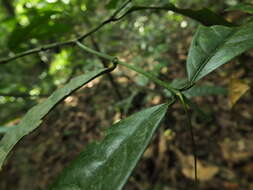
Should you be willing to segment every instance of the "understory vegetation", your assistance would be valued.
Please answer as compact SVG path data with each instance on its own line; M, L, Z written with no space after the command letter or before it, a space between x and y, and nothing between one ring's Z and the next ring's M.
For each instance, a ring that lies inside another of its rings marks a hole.
M250 1L230 0L225 1L197 0L109 0L105 1L93 0L2 0L0 8L0 162L0 189L7 190L47 189L52 190L184 190L193 189L210 190L214 189L235 190L253 190L253 162L253 128L252 90L253 6Z

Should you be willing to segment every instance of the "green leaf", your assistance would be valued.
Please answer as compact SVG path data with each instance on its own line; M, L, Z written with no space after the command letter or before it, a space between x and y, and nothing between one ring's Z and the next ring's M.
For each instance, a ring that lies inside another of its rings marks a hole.
M168 104L163 104L149 108L135 114L117 123L110 127L104 140L100 143L94 143L88 146L85 151L80 154L61 174L56 181L50 188L50 190L99 190L120 190L126 182L141 156L145 150L153 135L156 129L159 125L167 110Z
M248 13L253 14L253 4L247 3L240 3L236 5L228 8L227 7L226 11L240 11Z
M38 127L42 122L42 120L49 112L52 109L62 100L73 92L89 82L95 78L106 72L109 69L103 69L99 70L87 73L74 78L67 84L63 87L56 90L48 99L29 110L20 123L16 127L9 130L7 132L4 136L0 142L0 170L6 157L11 150L18 141L24 136L28 134Z
M57 11L45 11L41 13L39 13L31 18L30 22L27 26L23 26L17 25L14 29L9 37L8 44L8 48L12 49L10 50L15 50L19 49L20 45L30 39L36 36L37 33L40 33L42 28L44 30L50 27L49 21L51 20L51 16L55 14L59 14L61 12ZM50 33L53 34L55 33Z
M190 98L200 96L217 95L227 95L228 92L227 89L220 86L203 85L199 85L201 86L194 86L188 90L183 93L186 97Z
M233 26L235 25L229 22L219 15L212 11L206 8L205 8L199 10L185 9L178 8L173 5L174 4L169 3L168 8L172 11L183 15L191 18L197 21L206 26L220 25L229 26Z
M187 90L183 92L182 92L187 98L191 98L199 96L217 95L227 95L228 92L226 88L220 86L202 85L194 85L194 86ZM184 87L188 84L188 82L187 78L176 78L178 79L174 79L171 83L171 86L177 89L180 89ZM165 95L168 97L172 97L172 94L168 91L164 91Z
M224 64L240 54L253 47L253 21L252 21L242 26L238 27L214 26L210 27L200 26L195 35L191 45L187 61L187 67L188 79L190 83L194 83L220 66Z
M17 126L0 126L0 134L3 134L10 130L10 129L14 127L14 128Z

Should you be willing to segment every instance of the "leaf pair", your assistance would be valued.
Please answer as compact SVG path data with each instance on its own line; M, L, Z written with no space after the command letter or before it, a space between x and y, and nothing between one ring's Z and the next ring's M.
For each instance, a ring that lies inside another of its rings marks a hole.
M108 133L104 140L100 143L94 143L88 146L85 151L80 154L64 171L50 188L52 190L80 190L85 189L96 190L101 189L106 190L117 189L121 189L127 180L150 141L156 129L165 115L169 104L162 104L137 113L113 125L108 131ZM82 75L73 79L66 85L64 87L57 90L45 101L32 108L25 116L18 125L7 130L3 138L0 142L0 167L1 167L6 157L13 147L21 138L34 130L41 124L42 120L55 105L68 95L93 79L108 71L108 69L103 69Z
M188 79L191 84L195 83L197 81L211 72L240 54L253 47L253 21L251 21L246 24L239 27L211 26L213 27L200 26L197 31L193 39L190 49L187 61L187 67Z

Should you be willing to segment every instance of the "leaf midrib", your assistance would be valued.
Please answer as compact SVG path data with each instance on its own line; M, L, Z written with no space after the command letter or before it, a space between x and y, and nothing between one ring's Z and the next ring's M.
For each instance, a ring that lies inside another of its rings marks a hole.
M210 56L208 56L206 60L205 60L203 64L200 65L200 66L195 73L190 81L190 82L192 85L195 81L197 77L202 70L207 64L214 55L225 45L226 41L227 41L231 38L232 38L234 34L235 34L239 31L240 27L236 28L234 28L234 30L229 33L229 35L223 40L222 40L221 44L216 47L213 52L211 52Z
M139 127L138 127L134 130L130 132L132 133L125 138L119 143L118 147L122 147L121 146L126 144L129 140L129 138L130 138L135 134ZM109 160L110 160L116 156L113 155L115 155L117 151L113 151L109 156L102 161L103 163L100 169L106 167L105 163ZM165 105L161 105L161 107L155 111L149 117L159 115L162 113L165 108L163 106L169 105L167 104L163 104ZM145 127L145 129L149 128L151 126L149 122L149 118L145 118L144 120L139 123L139 126L145 125L145 123L148 123L149 127ZM78 181L75 185L76 185L81 188L83 187ZM122 180L121 184L119 184L119 186L123 186L125 181ZM129 171L125 177L126 178L128 178L130 174L130 172ZM156 121L160 123L162 119ZM96 146L100 146L102 142L101 142ZM108 134L106 134L105 139L106 137L106 136L110 135L110 133ZM60 185L66 185L64 183ZM135 165L131 167L134 168L135 166ZM98 167L97 170L99 170ZM145 150L146 146L144 149ZM138 157L140 157L139 155ZM70 184L72 185L74 184ZM146 140L146 137L145 138ZM143 154L143 151L142 152Z

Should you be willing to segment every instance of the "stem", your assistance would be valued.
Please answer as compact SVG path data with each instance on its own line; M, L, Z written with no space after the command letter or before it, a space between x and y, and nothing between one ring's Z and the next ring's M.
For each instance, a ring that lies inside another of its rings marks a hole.
M195 136L194 133L193 127L191 121L191 116L189 111L189 107L186 103L185 101L185 97L180 93L176 95L180 98L179 99L183 106L185 113L187 117L187 127L189 128L190 132L191 139L193 152L194 158L194 166L195 182L195 188L196 190L200 189L198 187L198 182L197 165L197 156L196 143L194 137Z
M99 57L101 57L112 62L117 62L117 64L121 65L130 69L145 76L154 82L163 87L167 89L174 95L178 94L179 92L178 90L172 87L167 83L159 79L152 74L146 71L145 71L139 67L127 64L127 63L119 61L118 60L117 58L103 53L97 51L92 49L77 41L77 45L83 50L95 55Z
M78 47L79 47L83 50L90 53L102 58L106 59L107 60L112 61L116 58L115 57L111 56L108 55L97 51L90 48L86 46L78 41L76 43Z

